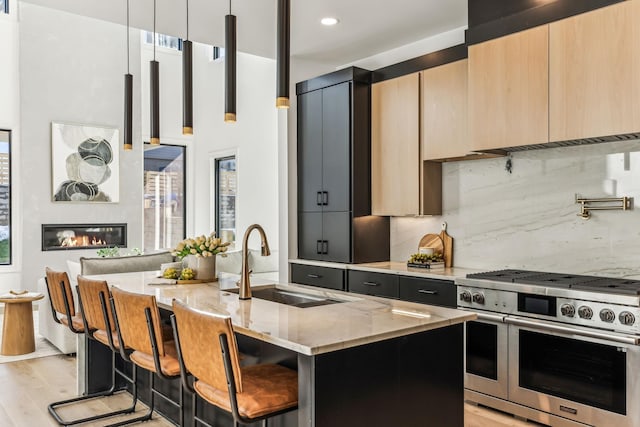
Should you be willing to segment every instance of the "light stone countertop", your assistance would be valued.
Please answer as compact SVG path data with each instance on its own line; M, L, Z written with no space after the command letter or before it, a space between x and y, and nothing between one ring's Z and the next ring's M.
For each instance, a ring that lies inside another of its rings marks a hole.
M277 284L279 289L325 297L342 301L341 303L304 308L300 308L256 298L249 300L239 300L238 295L224 290L234 287L238 276L223 274L219 282L193 285L174 285L173 281L157 278L159 272L138 272L87 276L92 279L105 280L111 285L126 290L155 296L159 306L170 309L173 298L181 300L191 307L207 312L224 312L230 314L236 332L306 355L315 355L453 325L475 319L476 314L454 309L368 296L293 284ZM270 283L252 278L252 289L256 290Z
M457 278L464 278L467 274L480 272L486 270L478 270L458 267L446 268L425 269L417 268L408 268L405 262L388 261L372 263L351 264L295 259L290 259L289 263L351 270L366 271L401 275L414 277L418 277L448 280L454 280Z

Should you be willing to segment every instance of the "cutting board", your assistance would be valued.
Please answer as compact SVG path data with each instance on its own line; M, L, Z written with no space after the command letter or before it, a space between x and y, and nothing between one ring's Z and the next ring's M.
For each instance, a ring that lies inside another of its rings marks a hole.
M418 247L429 247L434 249L434 253L439 253L444 254L444 247L442 237L438 234L425 234L421 239Z
M450 268L453 264L453 238L448 234L446 230L447 226L447 222L442 222L442 230L439 236L443 242L444 250L443 254L445 263L445 268Z

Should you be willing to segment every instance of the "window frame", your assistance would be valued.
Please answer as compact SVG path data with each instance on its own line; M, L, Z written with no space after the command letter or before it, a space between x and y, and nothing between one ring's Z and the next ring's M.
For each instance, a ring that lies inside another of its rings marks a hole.
M4 5L3 10L0 10L0 13L10 14L9 4L9 0L4 0ZM0 130L4 130L5 129L0 129Z
M160 146L180 147L183 151L183 159L182 163L183 171L183 213L182 240L186 238L187 234L187 220L188 208L187 210L188 200L187 189L188 173L187 166L188 146L181 144L173 144L161 142ZM143 180L142 184L144 185L144 172L145 174L144 163L145 158L144 149L145 145L151 146L150 142L146 141L143 144ZM142 242L143 250L145 250L144 246L145 242L144 233L144 212L143 215L143 237ZM143 188L143 211L144 209L144 187Z
M9 170L8 175L8 189L9 187L7 206L8 204L8 221L9 237L8 241L9 255L7 264L0 262L0 268L10 267L14 266L14 249L13 245L14 241L13 237L14 233L13 226L13 173L12 130L8 129L0 128L0 132L8 132L7 140L9 148L8 151L8 166Z
M235 239L232 243L233 247L241 238L238 234L239 226L238 228L239 208L238 203L240 192L240 182L239 178L240 160L239 150L235 148L211 152L210 155L210 163L211 183L210 187L211 191L210 206L210 225L212 229L216 231L218 237L220 236L219 223L219 217L218 213L219 209L218 196L218 189L217 185L218 181L218 168L217 166L218 160L222 160L235 157L236 165L236 192L235 215L236 228Z

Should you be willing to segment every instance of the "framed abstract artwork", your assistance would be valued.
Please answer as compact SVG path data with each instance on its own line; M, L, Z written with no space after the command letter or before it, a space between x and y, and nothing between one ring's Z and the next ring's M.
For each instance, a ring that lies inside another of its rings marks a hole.
M119 202L119 130L115 128L52 122L52 186L53 202L72 202L115 203Z

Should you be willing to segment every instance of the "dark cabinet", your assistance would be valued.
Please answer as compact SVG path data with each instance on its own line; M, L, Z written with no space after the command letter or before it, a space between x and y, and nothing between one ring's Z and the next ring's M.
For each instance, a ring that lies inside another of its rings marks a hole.
M348 273L348 288L350 292L383 297L394 298L398 298L399 294L399 283L397 275L371 272L350 270Z
M336 268L324 267L311 265L291 264L291 282L294 283L315 286L343 291L345 288L345 270Z
M348 263L383 261L389 259L389 219L385 217L369 217L371 208L370 159L370 71L352 67L297 84L298 113L297 117L298 155L298 258ZM370 245L372 236L379 236L379 245Z
M422 278L399 276L399 297L403 300L433 305L437 305L455 308L457 303L456 298L457 295L454 281Z

